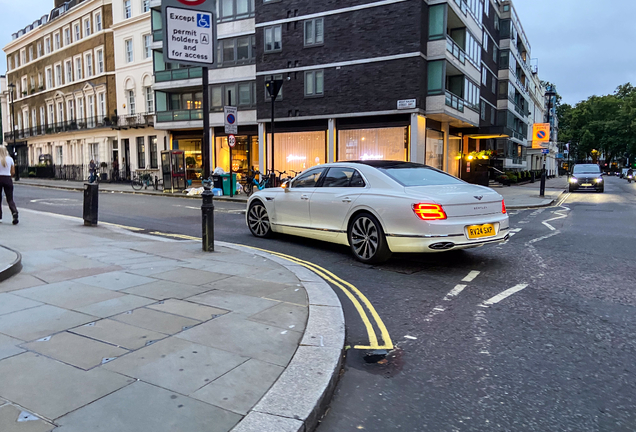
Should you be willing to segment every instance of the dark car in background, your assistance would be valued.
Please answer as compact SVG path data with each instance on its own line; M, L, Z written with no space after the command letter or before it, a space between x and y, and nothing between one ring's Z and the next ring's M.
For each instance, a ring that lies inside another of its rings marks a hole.
M590 190L601 193L604 193L604 182L603 175L599 166L595 164L578 164L574 166L571 176L569 179L569 192L585 190Z

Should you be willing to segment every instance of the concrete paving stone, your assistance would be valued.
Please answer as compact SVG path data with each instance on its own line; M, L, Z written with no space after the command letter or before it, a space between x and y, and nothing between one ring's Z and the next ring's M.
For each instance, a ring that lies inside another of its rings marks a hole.
M156 280L148 284L142 285L127 289L122 291L127 293L150 298L157 300L163 300L171 298L181 299L194 296L213 289L208 285L198 286L190 285L164 280Z
M76 269L72 269L62 266L57 268L43 271L38 271L31 273L36 277L41 279L50 284L63 281L93 276L97 276L101 274L121 270L122 268L118 266L113 266L93 268Z
M2 315L38 306L42 305L42 303L28 299L12 294L4 293L0 293L0 315Z
M239 263L229 263L222 261L218 261L207 259L194 259L185 264L181 267L205 270L232 276L240 276L257 272L266 272L270 270L270 268L262 267L257 267L252 265Z
M19 345L25 341L0 334L0 360L19 354L25 351L25 350L19 347Z
M270 390L253 409L264 413L306 421L310 424L315 424L317 412L315 412L316 404L320 405L333 378L333 374L339 363L342 349L325 347L299 346L293 360Z
M191 327L200 323L200 321L174 315L145 308L140 308L119 315L113 316L112 319L132 325L154 331L172 335L180 332L186 327Z
M54 429L54 425L41 419L33 414L25 412L16 406L8 404L0 407L0 431L5 432L48 432Z
M301 284L287 285L283 290L267 295L263 296L265 298L299 305L304 306L308 306L308 301L306 292L304 288Z
M159 311L194 319L201 321L207 321L217 316L227 314L229 311L186 301L174 299L170 299L165 301L148 306L148 308Z
M157 278L196 286L203 285L222 279L229 277L227 275L195 269L179 268L179 269L157 274L153 276Z
M157 266L155 261L151 265L149 262L147 268L144 264L142 268L140 265L127 266L127 271L125 272L142 276L152 276L159 273L165 273L163 272L174 270L180 268L175 264L169 264L166 266Z
M63 264L64 267L72 269L97 268L109 267L110 265L106 263L101 262L95 259L91 259L75 255L75 259L72 261L65 261Z
M0 316L0 332L13 337L28 341L37 339L80 325L93 321L95 318L89 315L72 311L49 305L43 305L37 307L4 315Z
M167 390L141 382L136 382L81 409L59 419L57 432L91 432L100 430L122 432L228 432L239 422L241 416L185 396L175 394Z
M88 337L131 350L135 350L144 347L150 342L154 342L166 338L167 335L116 321L109 319L104 319L91 323L68 330L70 332Z
M88 371L83 371L37 354L28 352L0 361L0 374L3 378L0 382L0 396L20 405L29 411L53 420L74 410L90 403L134 381L121 375L99 368Z
M179 266L185 262L179 260L163 259L164 260L158 259L150 263L136 264L127 266L127 271L130 272L133 270L139 270L155 268L155 269L159 269L162 271L157 271L157 273L161 273L173 270L180 267Z
M318 346L319 347L324 346L337 348L341 349L344 345L345 328L343 310L339 307L323 306L309 305L309 316L301 344L302 345Z
M289 263L286 267L286 269L294 274L297 278L303 282L320 282L324 280L314 272L305 267L300 265L296 265Z
M80 307L108 300L122 296L122 294L105 289L92 286L72 281L65 281L21 290L12 292L13 294L33 300L69 309L76 309Z
M189 301L207 305L239 313L250 316L269 308L279 303L276 301L233 293L225 291L214 290L186 299Z
M304 432L305 428L304 423L298 420L252 411L242 420L240 424L235 427L231 432Z
M147 255L143 257L133 258L122 258L118 260L112 260L112 264L124 266L126 267L130 265L141 264L152 263L154 264L157 259L157 257L153 255Z
M272 325L279 327L284 330L289 329L301 332L303 331L307 322L308 312L308 306L301 306L288 303L281 303L254 315L250 316L250 320Z
M236 354L176 338L168 338L106 364L103 367L109 370L147 382L186 395L192 393L248 360L248 359Z
M237 276L234 276L205 285L210 288L233 293L256 297L268 297L285 289L290 286L296 286L296 284L289 285L273 282L267 282L263 281L255 283L254 279Z
M254 273L245 275L246 277L258 280L281 283L288 284L294 283L298 283L299 279L293 273L286 269L281 267L280 269L275 269L262 273Z
M107 289L117 291L149 283L154 281L154 279L148 277L131 274L121 271L116 272L110 272L76 280L76 282Z
M0 283L0 292L8 292L21 289L42 285L46 283L32 275L23 272L13 276L10 278L1 282Z
M155 300L128 294L120 297L81 307L76 309L77 311L98 317L105 318L142 307L154 303Z
M104 359L114 358L122 356L130 351L81 336L67 332L63 332L53 336L47 341L35 341L21 345L21 347L44 355L55 359L67 364L86 370L90 369L101 364Z
M189 396L239 414L245 415L263 396L283 372L285 368L254 359L251 359L193 393Z
M291 330L281 330L280 328L247 320L245 315L232 313L220 317L183 332L176 337L238 354L282 366L286 366L299 345L302 334Z
M331 287L324 281L319 282L303 282L302 284L307 293L309 304L336 307L341 307L340 301L337 295Z

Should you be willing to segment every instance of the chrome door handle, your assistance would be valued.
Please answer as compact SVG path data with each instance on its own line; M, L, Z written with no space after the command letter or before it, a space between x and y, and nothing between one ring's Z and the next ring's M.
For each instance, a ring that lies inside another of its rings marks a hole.
M306 200L310 199L309 198L309 196L307 195L301 195L301 199Z
M347 198L343 198L342 201L342 202L349 203L352 201L350 198L346 197Z

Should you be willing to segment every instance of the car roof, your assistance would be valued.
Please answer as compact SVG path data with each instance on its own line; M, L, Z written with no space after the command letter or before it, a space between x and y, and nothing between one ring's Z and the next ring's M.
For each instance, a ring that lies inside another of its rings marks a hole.
M344 161L340 163L346 163L361 164L366 165L377 168L414 168L423 167L430 168L426 165L412 162L397 161L389 160L356 160L352 161Z

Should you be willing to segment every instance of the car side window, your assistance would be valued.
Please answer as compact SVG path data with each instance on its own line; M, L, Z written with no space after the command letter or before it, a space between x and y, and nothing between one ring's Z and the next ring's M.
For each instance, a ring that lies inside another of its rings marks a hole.
M324 169L316 169L318 170L313 170L303 174L296 179L292 184L292 188L307 188L316 187L317 184L320 177L324 171Z
M358 171L352 168L334 167L329 169L323 181L322 187L326 188L331 187L364 187L365 185L361 176Z
M350 187L365 187L366 185L364 180L361 175L358 171L355 171L351 179Z

